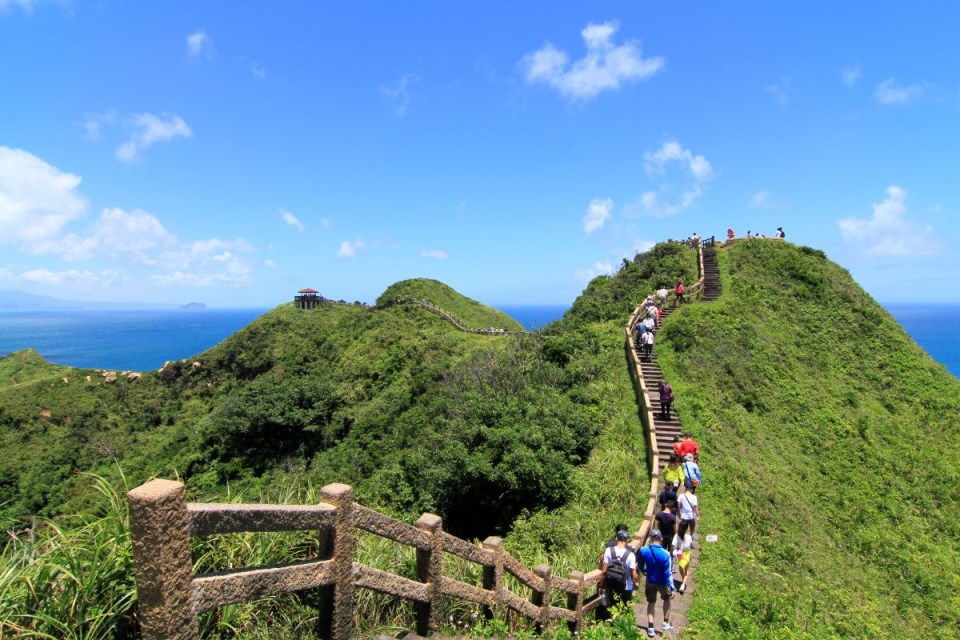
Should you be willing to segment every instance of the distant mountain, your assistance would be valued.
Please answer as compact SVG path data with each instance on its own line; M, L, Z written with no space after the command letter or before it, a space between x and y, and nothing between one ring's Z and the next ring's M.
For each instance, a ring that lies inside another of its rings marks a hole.
M180 306L179 309L182 310L186 310L190 311L197 310L204 310L208 308L204 303L196 302L192 302Z
M138 309L172 309L175 305L154 303L134 302L114 302L92 301L66 300L47 296L32 294L18 290L0 289L0 311L52 311L75 310L115 310Z

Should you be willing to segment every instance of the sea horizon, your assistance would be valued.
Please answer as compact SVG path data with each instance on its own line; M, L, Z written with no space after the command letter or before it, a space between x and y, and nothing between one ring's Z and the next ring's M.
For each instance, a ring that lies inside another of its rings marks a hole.
M85 369L99 369L125 371L150 371L161 367L164 362L195 357L224 340L271 309L251 308L208 308L202 310L146 309L59 311L16 311L0 310L0 358L26 348L34 348L50 363ZM890 303L882 305L922 348L953 375L960 378L960 314L960 303ZM571 305L563 304L519 305L506 304L493 306L516 320L527 330L534 331L562 318Z

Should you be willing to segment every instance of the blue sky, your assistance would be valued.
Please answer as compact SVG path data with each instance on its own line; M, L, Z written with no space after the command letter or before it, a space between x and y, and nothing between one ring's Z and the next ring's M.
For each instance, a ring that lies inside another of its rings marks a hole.
M0 0L0 198L0 287L77 300L199 302L218 307L267 307L286 301L301 287L314 287L329 297L372 302L391 282L412 277L434 277L487 304L570 303L590 280L661 239L751 232L769 235L782 225L791 241L819 248L847 268L878 301L960 301L960 289L949 285L960 266L954 247L960 239L960 48L954 30L960 7L954 0L897 2L478 2L159 2Z

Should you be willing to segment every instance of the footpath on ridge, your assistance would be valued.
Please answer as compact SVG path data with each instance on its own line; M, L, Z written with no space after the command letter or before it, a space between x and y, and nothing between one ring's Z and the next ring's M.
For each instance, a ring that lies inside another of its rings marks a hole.
M673 453L673 438L684 432L682 420L675 410L665 420L659 411L660 404L659 383L665 379L657 360L656 345L649 360L642 358L642 348L637 342L635 349L640 362L640 370L652 404L653 428L656 440L655 453L658 461L659 477L662 478L662 470L669 462ZM686 589L684 594L677 593L671 604L671 622L674 630L667 632L660 631L663 621L662 605L658 600L655 612L655 625L661 637L678 638L688 623L686 614L696 588L696 568L698 563L700 546L703 539L699 531L693 548ZM722 292L715 248L710 247L703 250L703 289L698 293L701 301L712 301L719 297ZM633 607L637 623L640 627L646 627L647 617L647 606L642 590L635 592ZM664 322L678 308L668 306L663 309L662 317L654 330L655 337Z

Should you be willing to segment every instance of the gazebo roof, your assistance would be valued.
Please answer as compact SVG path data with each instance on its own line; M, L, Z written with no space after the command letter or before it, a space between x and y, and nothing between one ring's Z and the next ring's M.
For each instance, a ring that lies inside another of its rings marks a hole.
M305 288L300 290L299 289L298 293L303 294L315 294L320 292L316 290L311 288Z

